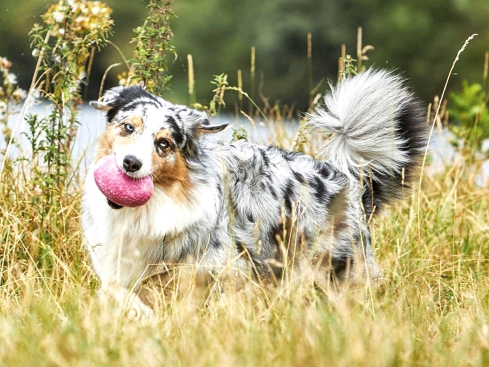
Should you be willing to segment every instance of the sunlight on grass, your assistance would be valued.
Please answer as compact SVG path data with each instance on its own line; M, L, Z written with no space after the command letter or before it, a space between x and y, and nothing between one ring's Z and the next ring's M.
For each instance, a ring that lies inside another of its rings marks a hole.
M174 366L423 366L485 366L489 364L489 199L488 190L475 184L482 162L468 165L459 160L434 177L424 174L421 186L410 188L406 199L372 220L372 242L384 275L373 283L358 282L324 290L318 289L308 272L287 274L279 285L265 285L254 279L236 285L231 279L217 279L208 287L199 287L185 269L165 292L160 292L148 286L148 294L155 302L155 316L149 320L130 320L115 303L97 298L98 281L89 264L79 223L81 180L79 169L66 164L62 183L42 171L40 155L45 154L40 148L37 156L13 162L5 156L0 185L0 364L7 366ZM241 87L229 87L223 73L216 81L216 93L237 92L241 101L251 101L247 118L266 126L273 144L313 154L318 150L321 138L311 136L302 123L295 139L286 134L285 121L294 116L292 109L267 104L261 109ZM472 150L463 149L466 162L474 162ZM370 48L358 48L361 61ZM311 92L311 103L320 99Z
M60 208L55 221L45 222L32 204L36 196L22 180L13 174L5 175L1 188L0 234L2 238L0 342L0 359L4 365L160 365L164 363L183 365L253 365L270 363L274 365L363 365L367 366L398 365L485 365L489 357L488 295L489 207L487 190L475 186L476 169L455 165L436 177L426 177L420 194L419 227L415 209L417 198L415 194L375 220L373 228L374 245L383 270L383 279L370 287L359 285L324 293L316 289L307 277L290 278L277 287L265 287L251 281L238 288L216 283L209 289L196 288L190 283L183 283L175 293L153 295L157 300L157 315L153 320L129 321L114 304L100 301L96 295L97 282L87 262L78 225L79 195L77 189L59 198ZM48 247L41 238L40 226L51 236Z

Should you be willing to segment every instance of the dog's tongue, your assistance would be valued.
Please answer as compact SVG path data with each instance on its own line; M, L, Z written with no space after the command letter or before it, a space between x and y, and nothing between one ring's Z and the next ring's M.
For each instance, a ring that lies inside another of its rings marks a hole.
M112 155L104 157L97 162L94 171L95 182L102 193L106 196L109 201L109 206L112 203L111 207L116 208L121 206L128 207L135 207L143 205L151 198L154 188L152 177L150 175L143 178L132 178L119 169L117 164L115 155Z

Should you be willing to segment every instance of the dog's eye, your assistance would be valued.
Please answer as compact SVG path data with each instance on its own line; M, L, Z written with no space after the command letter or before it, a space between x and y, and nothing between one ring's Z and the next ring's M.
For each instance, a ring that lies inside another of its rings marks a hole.
M131 134L134 132L134 127L130 124L127 123L123 125L123 127L126 133Z
M162 150L163 150L167 149L170 145L168 140L166 139L159 139L155 144L157 149Z

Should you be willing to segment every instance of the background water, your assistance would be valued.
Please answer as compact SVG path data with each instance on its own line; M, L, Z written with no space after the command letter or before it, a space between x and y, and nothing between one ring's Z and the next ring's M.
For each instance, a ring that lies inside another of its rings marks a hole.
M227 122L231 125L224 132L207 137L211 139L228 141L232 140L233 129L237 129L243 126L247 131L249 141L261 144L273 144L278 135L285 135L290 142L295 136L299 125L297 121L289 121L279 125L284 129L277 133L276 129L278 125L274 124L256 123L253 127L247 119L237 119L233 117L222 116L211 120L217 124ZM93 147L98 136L105 130L106 124L104 114L92 108L88 105L83 105L80 109L78 119L80 123L73 149L73 159L78 162L83 169L89 165L93 156ZM442 172L445 166L463 159L450 142L454 137L447 129L439 132L435 129L429 146L430 158L430 163L425 172L431 175ZM25 134L28 130L28 126L20 113L10 116L9 125L19 143L20 149L16 146L10 146L8 156L15 157L20 155L29 156L29 144ZM41 104L30 107L26 114L38 114L39 118L47 116L50 112L50 106L46 104ZM489 185L489 160L484 160L483 169L478 178L478 184L482 186ZM2 136L0 143L0 149L5 149L5 142ZM489 141L485 141L483 148L487 151L489 147Z

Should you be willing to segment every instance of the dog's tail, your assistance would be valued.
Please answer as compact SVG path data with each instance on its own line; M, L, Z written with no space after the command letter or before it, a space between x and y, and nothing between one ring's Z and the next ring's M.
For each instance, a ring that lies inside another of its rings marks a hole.
M423 110L400 76L386 71L367 71L344 80L325 97L325 107L318 108L308 116L311 123L324 132L332 135L320 151L320 156L329 160L341 171L360 180L365 188L362 200L367 215L378 211L387 203L402 196L403 190L414 178L427 142L427 129Z

